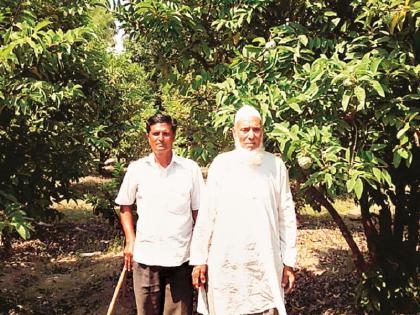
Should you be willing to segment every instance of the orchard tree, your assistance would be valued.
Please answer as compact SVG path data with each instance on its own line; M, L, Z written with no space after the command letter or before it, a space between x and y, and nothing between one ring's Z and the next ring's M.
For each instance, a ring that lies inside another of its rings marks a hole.
M58 214L49 207L55 202L74 197L69 189L71 183L95 169L98 161L104 156L119 152L122 135L137 127L134 122L142 106L147 105L148 89L143 79L145 75L140 66L131 63L125 56L114 56L108 50L114 27L113 17L103 7L98 7L98 1L85 0L69 1L54 0L16 1L5 0L0 3L0 169L0 235L5 245L10 245L10 235L15 229L23 238L29 238L32 219L51 219ZM97 16L102 16L100 25L92 25Z
M158 109L181 115L183 121L187 121L178 134L183 139L179 139L180 151L204 164L212 160L221 148L225 148L229 142L224 136L222 129L213 129L215 89L210 83L222 81L230 71L228 66L229 62L236 54L237 50L258 35L267 34L268 27L258 23L249 24L256 16L263 24L264 4L268 1L246 1L237 5L233 2L223 1L115 1L114 7L116 15L126 32L138 48L138 53L135 60L143 64L148 68L155 86L155 91L158 96L155 103ZM168 88L177 91L163 95ZM176 110L179 106L184 107L182 111ZM249 27L242 29L245 24Z
M191 104L200 104L200 98L208 104L207 113L202 120L226 133L231 126L235 110L246 102L260 109L265 125L267 150L281 154L291 169L291 175L300 182L310 202L316 207L325 206L339 227L351 250L356 269L362 274L362 285L358 299L361 306L371 313L390 314L392 310L415 312L419 307L417 298L419 255L417 250L419 226L419 129L420 33L419 2L405 0L349 1L167 1L129 1L117 8L118 16L130 36L148 46L162 82L168 82ZM365 259L344 222L333 205L333 199L344 193L353 195L356 202L360 204L362 220L368 244L369 258ZM205 148L209 146L205 136L194 146Z
M75 179L88 167L89 157L84 147L87 136L85 129L92 119L92 109L87 102L83 88L93 84L95 80L89 73L95 71L87 55L87 44L95 35L82 24L86 19L85 13L86 7L56 7L54 3L33 5L37 10L30 10L31 6L30 2L3 1L0 8L1 37L0 48L0 109L1 151L0 162L2 170L0 177L0 209L1 213L0 226L4 238L13 226L23 238L29 237L29 226L24 219L25 213L30 217L45 214L50 202L65 197L70 181ZM57 20L49 20L44 14L55 12ZM64 31L58 23L68 26ZM74 26L75 21L81 24ZM37 13L44 16L38 18Z

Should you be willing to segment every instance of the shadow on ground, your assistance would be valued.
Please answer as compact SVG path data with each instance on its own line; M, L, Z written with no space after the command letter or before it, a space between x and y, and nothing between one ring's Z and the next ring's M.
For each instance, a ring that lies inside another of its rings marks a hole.
M0 251L0 315L28 314L74 315L93 314L105 314L117 283L122 268L121 249L121 232L99 217L84 217L76 221L64 221L50 225L37 226L33 240L14 242L11 256ZM297 283L296 288L287 298L288 302L287 307L289 315L304 314L344 314L353 315L358 314L355 305L355 293L357 289L358 277L354 270L346 244L340 233L328 216L299 215ZM130 273L117 304L116 315L121 314L129 315L135 313L131 274ZM346 223L363 250L364 243L361 225L357 218L345 217Z
M9 315L16 314L106 314L107 309L120 274L122 265L121 255L112 251L115 240L119 233L115 229L99 218L92 218L82 223L65 222L52 225L37 227L34 236L34 240L24 242L20 241L13 244L12 254L0 253L3 262L0 268L0 280L1 300L0 313ZM130 279L127 279L125 288L122 289L122 295L117 306L117 314L134 314L135 307L130 293L132 289Z
M359 277L352 267L348 252L343 250L328 250L327 252L319 251L315 254L321 258L316 270L309 270L305 268L298 269L296 275L296 287L294 291L286 297L287 301L287 309L289 315L305 314L346 314L350 315L359 314L356 307L356 294L359 281Z

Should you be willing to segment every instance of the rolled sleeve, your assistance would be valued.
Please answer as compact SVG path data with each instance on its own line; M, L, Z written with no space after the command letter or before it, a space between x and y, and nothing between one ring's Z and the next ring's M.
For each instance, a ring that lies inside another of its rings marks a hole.
M134 164L130 164L126 173L117 196L115 200L115 203L119 205L130 205L134 204L136 199L137 185L136 179L134 175Z

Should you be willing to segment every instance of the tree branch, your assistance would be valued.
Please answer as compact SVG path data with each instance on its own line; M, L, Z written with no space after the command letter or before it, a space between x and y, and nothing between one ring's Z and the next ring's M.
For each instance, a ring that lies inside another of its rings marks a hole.
M351 233L345 224L343 220L334 207L321 192L320 192L314 187L310 187L309 191L315 200L321 205L326 208L339 228L350 249L352 253L352 259L355 265L358 272L363 272L368 270L368 266L358 246L355 242L353 237Z

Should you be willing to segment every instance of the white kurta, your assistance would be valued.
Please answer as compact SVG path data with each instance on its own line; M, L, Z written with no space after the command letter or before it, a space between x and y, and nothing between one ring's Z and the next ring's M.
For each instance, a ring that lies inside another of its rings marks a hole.
M280 314L286 314L284 303L284 294L281 285L283 264L294 267L296 259L296 219L287 170L282 160L270 153L264 152L262 164L258 166L251 166L239 162L237 150L218 155L209 169L206 196L200 211L191 246L190 265L208 264L208 295L210 315L235 315L261 312L276 307ZM200 302L199 313L208 314Z

